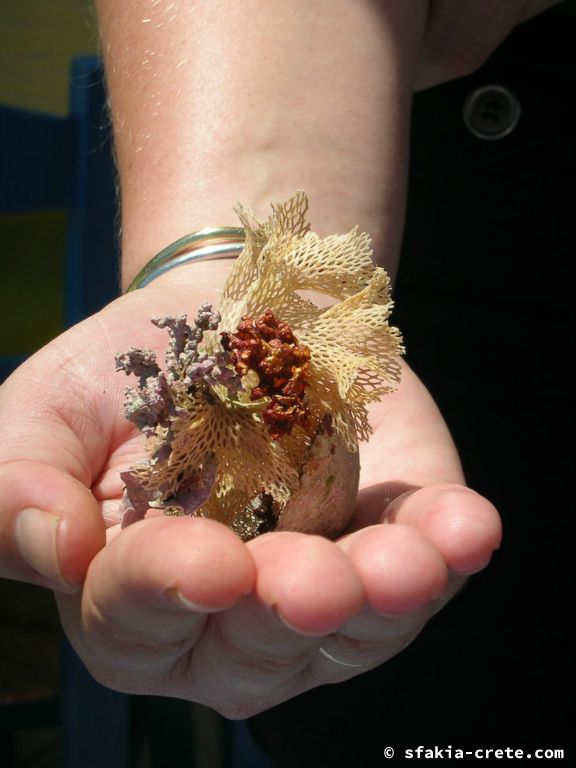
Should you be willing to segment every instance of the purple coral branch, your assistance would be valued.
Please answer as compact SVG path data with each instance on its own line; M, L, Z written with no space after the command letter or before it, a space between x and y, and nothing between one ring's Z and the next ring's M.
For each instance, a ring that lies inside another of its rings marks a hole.
M167 328L171 338L170 346L166 356L166 368L175 380L179 379L182 371L197 360L199 356L198 347L202 340L204 331L209 330L216 330L221 319L220 314L212 310L212 305L205 303L200 306L192 327L186 322L187 318L186 314L180 314L175 316L157 317L152 319L152 323L159 328Z
M146 379L158 375L160 369L156 361L156 354L151 350L143 348L131 347L126 352L117 354L115 358L116 370L124 370L127 375L134 374L140 378L140 386L144 386Z
M126 389L124 408L126 418L135 424L147 437L158 436L160 440L152 456L141 463L148 469L168 458L172 449L173 432L171 426L176 419L187 417L187 411L176 406L176 393L182 394L183 390L190 397L205 397L207 390L217 384L223 384L232 395L240 389L240 379L231 365L228 353L218 349L213 356L198 352L204 332L217 330L221 317L209 304L202 304L192 325L188 325L186 314L153 318L152 323L159 328L168 330L171 340L165 356L166 372L160 371L154 351L134 347L116 356L116 369L139 377L138 386ZM216 469L215 462L199 467L192 467L181 479L176 489L159 489L150 494L143 486L135 467L120 474L126 488L120 507L123 527L143 518L150 506L159 506L169 510L177 510L177 514L192 514L207 498L214 481ZM168 428L165 434L158 434L157 427Z

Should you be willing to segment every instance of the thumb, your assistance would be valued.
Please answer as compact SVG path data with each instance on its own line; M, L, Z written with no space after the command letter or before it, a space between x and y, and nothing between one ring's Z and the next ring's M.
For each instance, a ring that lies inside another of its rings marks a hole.
M76 592L82 584L89 564L105 542L105 532L98 504L86 486L68 473L65 469L36 461L19 460L3 463L0 469L0 577L25 581L54 589L61 592Z
M89 490L93 473L88 448L74 429L74 410L79 408L72 383L60 381L58 386L45 384L50 378L40 355L40 361L33 358L12 375L0 388L0 577L25 581L63 592L76 592L83 582L88 566L95 555L105 545L105 529L98 503Z

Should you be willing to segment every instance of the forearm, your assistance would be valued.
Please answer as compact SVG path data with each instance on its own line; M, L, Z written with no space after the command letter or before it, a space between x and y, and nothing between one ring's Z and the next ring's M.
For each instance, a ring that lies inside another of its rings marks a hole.
M259 218L269 214L269 203L283 200L302 187L311 200L310 221L319 235L346 231L356 224L373 235L376 259L394 273L398 253L404 206L409 112L415 61L425 21L426 0L278 0L241 2L210 0L134 0L130 3L97 0L110 95L122 197L122 232L124 284L161 248L187 233L208 226L238 225L232 209L239 200L251 206Z

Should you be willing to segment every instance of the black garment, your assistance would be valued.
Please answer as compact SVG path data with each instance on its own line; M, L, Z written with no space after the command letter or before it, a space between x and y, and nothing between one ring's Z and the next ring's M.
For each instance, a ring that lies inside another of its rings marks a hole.
M573 231L576 126L574 32L573 13L561 5L517 29L482 68L473 75L417 95L414 102L412 163L406 233L397 288L394 321L404 332L409 361L437 400L460 450L469 484L496 504L504 520L504 544L487 570L471 579L464 591L427 627L411 647L383 666L343 684L319 688L251 719L251 728L259 744L273 757L275 767L380 766L396 761L383 758L384 747L392 746L403 764L402 747L449 746L470 750L480 747L568 748L571 731L566 702L570 700L567 620L571 611L572 539L569 529L574 507L569 468L569 408L574 385L566 370L572 336L569 323L572 294L570 239ZM500 84L518 98L522 111L517 126L504 138L486 141L473 135L462 120L463 105L470 94L486 84Z

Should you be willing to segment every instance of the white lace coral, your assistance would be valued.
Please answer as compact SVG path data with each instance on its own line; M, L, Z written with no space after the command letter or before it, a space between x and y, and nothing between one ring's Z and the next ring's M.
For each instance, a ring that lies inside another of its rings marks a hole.
M173 336L166 360L167 374L161 372L151 351L134 349L117 357L117 367L140 376L140 387L127 391L126 413L148 436L149 457L122 474L127 487L123 501L124 525L143 516L151 505L173 514L194 514L213 518L232 526L245 540L268 530L291 528L335 536L345 527L354 509L358 480L358 439L367 440L370 433L366 405L396 388L400 377L399 355L403 350L399 331L387 323L392 306L386 272L372 263L370 237L355 228L347 234L319 238L305 222L309 199L300 191L284 204L272 205L272 215L260 225L247 207L239 206L237 212L246 232L246 244L226 283L217 312L204 305L192 328L183 316L154 321ZM327 295L335 302L322 308L303 295L307 290Z

